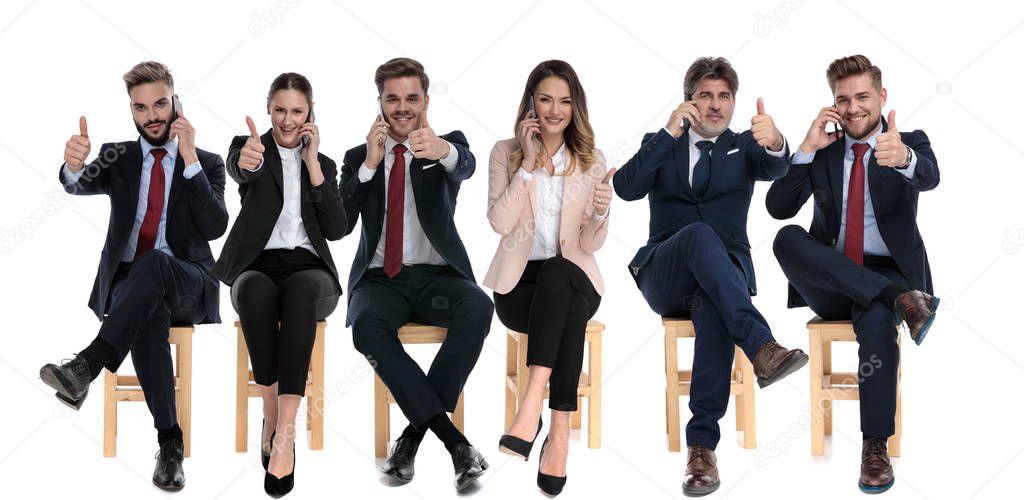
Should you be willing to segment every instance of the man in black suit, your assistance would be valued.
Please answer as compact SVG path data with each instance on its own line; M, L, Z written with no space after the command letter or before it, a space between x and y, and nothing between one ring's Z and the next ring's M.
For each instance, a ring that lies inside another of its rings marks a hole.
M755 181L776 179L786 174L788 146L759 98L750 130L737 134L729 129L739 79L728 61L722 58L699 58L691 66L685 75L684 90L687 100L673 111L665 128L645 136L640 151L613 176L616 194L629 201L648 197L650 208L650 238L629 264L629 270L651 308L661 316L692 317L696 333L689 404L692 416L686 427L688 457L682 492L690 496L707 495L721 486L714 451L720 438L718 421L727 410L735 345L741 347L752 363L759 385L763 388L796 371L808 361L803 351L786 349L776 342L765 320L750 301L757 289L745 226Z
M160 451L152 482L164 490L178 490L184 486L183 441L175 410L174 374L167 332L172 324L219 323L219 282L209 273L214 262L208 242L222 236L229 220L223 200L225 166L220 156L195 148L195 131L187 119L174 111L173 79L168 69L158 62L143 62L124 75L139 140L104 144L94 162L85 164L91 147L85 117L80 117L80 133L68 141L58 177L68 193L84 195L105 194L112 200L108 231L89 304L102 323L96 339L71 360L60 365L48 364L39 370L42 380L57 391L56 398L76 410L82 406L90 385L104 367L115 372L129 352L157 430Z
M779 220L794 217L813 194L814 212L809 232L794 224L780 229L773 249L790 283L788 307L808 306L825 320L852 319L859 346L861 373L859 384L863 443L860 488L867 493L880 493L892 486L894 479L885 440L894 433L899 355L896 324L906 322L911 338L920 345L934 319L939 300L933 297L929 263L916 222L918 195L939 185L939 169L927 135L921 130L902 134L896 130L895 111L890 111L887 121L880 116L888 95L882 86L880 69L861 54L834 60L825 73L836 102L820 110L798 151L792 157L789 174L773 183L765 200L770 214ZM826 123L836 124L837 132L826 133Z
M347 323L352 326L354 347L366 356L410 422L380 470L403 484L413 479L415 454L427 429L437 434L453 457L457 489L462 490L482 474L489 465L448 418L478 358L491 323L493 304L476 283L466 251L453 221L459 185L475 172L475 160L462 133L455 131L438 138L427 123L429 81L420 62L398 57L378 67L375 78L382 110L363 144L348 151L343 160L341 189L350 232L361 214L363 221L359 245L349 277ZM408 321L447 327L447 336L426 375L405 351L397 336L397 329Z

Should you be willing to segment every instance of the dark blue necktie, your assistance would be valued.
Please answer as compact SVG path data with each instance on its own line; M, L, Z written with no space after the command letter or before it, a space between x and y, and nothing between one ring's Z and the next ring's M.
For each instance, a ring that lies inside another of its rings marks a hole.
M710 176L710 151L714 143L711 141L703 140L697 142L696 145L700 151L700 155L693 169L692 182L692 189L695 195L699 197L703 196L708 187Z

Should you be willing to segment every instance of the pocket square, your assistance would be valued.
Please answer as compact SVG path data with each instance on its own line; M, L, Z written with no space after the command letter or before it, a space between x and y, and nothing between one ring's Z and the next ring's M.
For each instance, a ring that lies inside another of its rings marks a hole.
M426 170L434 166L438 165L438 163L436 162L431 164L423 166L421 170Z
M733 154L739 151L738 147L727 152L726 156Z

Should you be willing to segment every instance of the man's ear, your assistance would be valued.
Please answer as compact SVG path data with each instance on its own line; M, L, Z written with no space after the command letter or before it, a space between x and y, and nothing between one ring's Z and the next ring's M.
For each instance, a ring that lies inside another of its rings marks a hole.
M880 92L880 108L884 108L886 104L887 100L887 92L886 88L883 87Z

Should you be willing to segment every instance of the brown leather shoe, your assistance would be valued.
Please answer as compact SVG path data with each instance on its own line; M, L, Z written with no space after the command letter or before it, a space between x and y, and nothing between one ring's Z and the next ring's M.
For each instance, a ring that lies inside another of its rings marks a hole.
M939 299L921 291L914 290L900 294L895 300L894 309L901 321L906 323L912 340L918 345L922 343L934 319L939 302Z
M863 438L862 457L859 485L860 490L865 493L875 494L887 491L894 484L894 473L887 450L887 440L883 438L867 438Z
M717 460L713 450L703 446L688 446L688 459L682 488L684 495L694 497L707 495L717 490L721 486L717 466Z
M802 367L808 362L808 356L802 351L798 349L786 349L773 340L762 345L757 351L752 362L754 374L760 387L763 388L778 381Z

